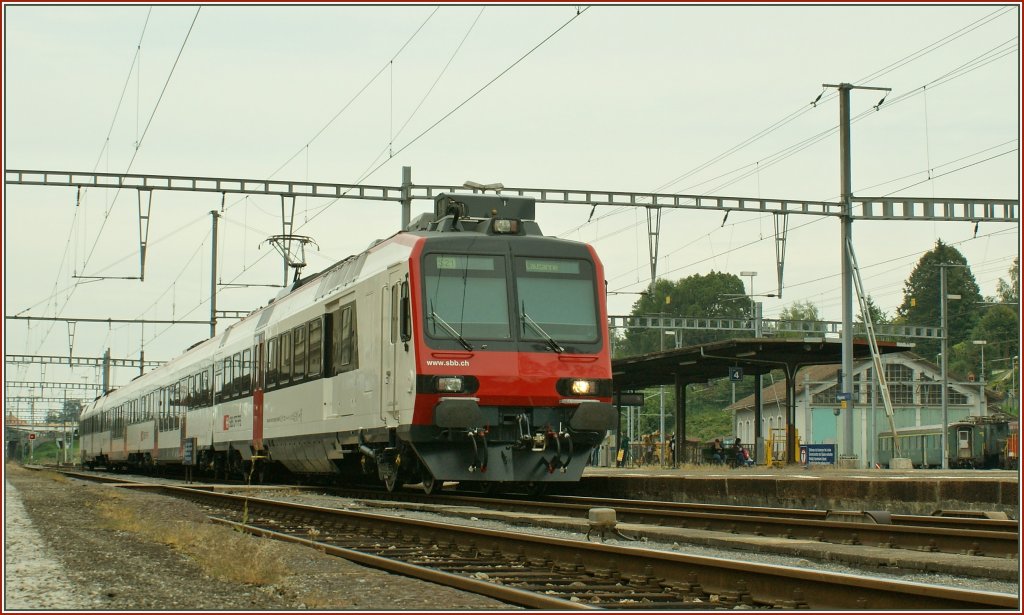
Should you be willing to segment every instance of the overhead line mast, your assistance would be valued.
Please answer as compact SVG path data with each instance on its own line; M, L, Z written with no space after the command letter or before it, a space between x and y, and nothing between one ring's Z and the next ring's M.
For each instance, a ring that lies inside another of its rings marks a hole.
M841 192L843 204L840 245L842 269L841 286L842 318L842 373L840 393L847 402L848 406L844 418L841 442L841 454L849 458L853 456L853 439L854 427L853 410L855 403L852 393L853 389L853 283L855 264L853 260L852 225L854 217L853 205L850 122L850 91L854 89L872 90L890 92L892 88L857 86L847 83L822 85L826 88L838 88L840 95L840 146ZM878 105L882 104L884 96Z

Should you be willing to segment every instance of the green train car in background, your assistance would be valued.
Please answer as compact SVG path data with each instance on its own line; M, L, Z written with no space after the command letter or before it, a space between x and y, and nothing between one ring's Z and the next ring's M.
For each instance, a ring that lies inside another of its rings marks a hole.
M947 441L950 468L987 469L1017 469L1019 456L1018 439L1019 421L1010 415L1000 414L987 416L973 416L948 426ZM911 459L915 468L942 468L942 457L941 426L898 430L900 456ZM891 432L879 433L878 452L879 464L887 466L893 456L893 436Z

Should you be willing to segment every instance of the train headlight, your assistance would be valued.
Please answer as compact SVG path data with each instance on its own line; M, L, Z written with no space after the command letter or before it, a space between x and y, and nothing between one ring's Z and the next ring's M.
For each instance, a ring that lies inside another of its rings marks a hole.
M519 221L511 219L495 219L493 223L493 232L496 234L517 234L518 232Z
M436 378L436 388L438 392L458 393L463 391L464 387L464 379L460 376L441 376Z
M612 393L612 381L608 379L578 378L562 378L557 381L556 388L558 394L564 397L609 397Z
M575 379L570 382L570 390L573 395L592 395L596 390L596 382L591 380Z

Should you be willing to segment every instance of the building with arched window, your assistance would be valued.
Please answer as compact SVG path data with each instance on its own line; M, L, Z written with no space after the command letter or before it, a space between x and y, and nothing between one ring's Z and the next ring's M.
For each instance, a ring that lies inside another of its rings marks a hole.
M882 360L893 410L893 420L897 428L941 427L943 419L941 401L941 370L937 365L909 352L883 355ZM846 421L837 396L838 388L837 375L841 365L808 365L796 373L795 426L799 444L837 444L841 428ZM853 450L864 465L875 463L878 435L891 430L871 360L855 361L853 379ZM948 422L953 423L970 416L990 415L990 406L999 401L999 396L979 382L964 381L960 375L948 374L947 408ZM775 381L770 374L764 376L761 397L761 431L765 447L770 441L784 442L787 404L785 383L780 379ZM734 415L734 430L743 441L754 443L754 396L750 395L727 407Z

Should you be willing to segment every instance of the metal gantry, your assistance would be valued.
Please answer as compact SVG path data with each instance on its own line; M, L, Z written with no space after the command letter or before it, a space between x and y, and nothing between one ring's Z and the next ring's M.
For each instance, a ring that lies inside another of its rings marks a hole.
M292 198L299 196L315 198L368 200L400 203L404 200L432 200L441 192L468 192L463 186L445 185L392 186L157 175L96 173L65 171L5 170L5 184L12 185L86 187L269 195ZM530 197L539 203L596 206L634 206L654 208L812 215L840 217L844 215L843 204L838 202L774 198L757 198L666 193L590 190L584 189L505 187L500 194ZM895 197L853 196L851 202L853 220L897 220L995 222L1019 222L1019 201L1014 199Z
M4 385L8 388L39 389L54 389L77 390L101 390L102 386L98 383L92 383L82 382L78 383L68 382L52 382L30 381L5 381Z
M660 221L662 208L729 212L773 213L776 217L797 214L837 217L843 222L841 242L843 325L841 329L844 373L852 371L852 272L846 252L854 220L884 220L1002 222L1019 223L1019 201L1015 199L891 197L854 197L850 177L849 94L852 89L866 89L846 83L829 86L840 89L840 116L841 202L639 192L538 188L501 188L500 193L534 198L538 203L623 207L643 207L647 209L653 285L655 279L660 225L655 226L653 221ZM412 199L432 199L442 192L465 192L466 186L440 185L412 185L410 167L402 167L402 186L392 186L156 175L34 170L5 170L5 183L11 185L62 186L82 188L136 189L150 197L153 190L264 195L279 196L282 200L282 228L289 229L293 218L287 215L285 202L296 197L366 200L400 203L401 207L401 229L409 225ZM140 257L144 268L150 209L140 206ZM776 247L780 294L787 218L783 217L782 239L777 237ZM852 413L847 413L843 434L843 449L850 453L852 439ZM63 363L74 358L53 357L55 363ZM214 312L209 321L213 329L216 316ZM917 327L922 331L935 329L928 327Z
M5 363L20 364L60 364L74 367L81 366L102 367L106 365L113 367L155 368L165 364L165 361L159 361L132 359L95 357L78 357L35 355L17 355L7 354L5 358Z
M756 325L750 318L725 318L609 315L609 328L616 329L644 328L670 330L735 331L755 335ZM824 336L831 337L841 335L843 322L839 321L803 321L768 319L761 319L760 335L771 337L795 333L811 336ZM941 327L930 327L913 325L877 324L873 326L876 334L884 337L934 339L941 339ZM866 334L864 323L854 323L852 329L855 334Z

